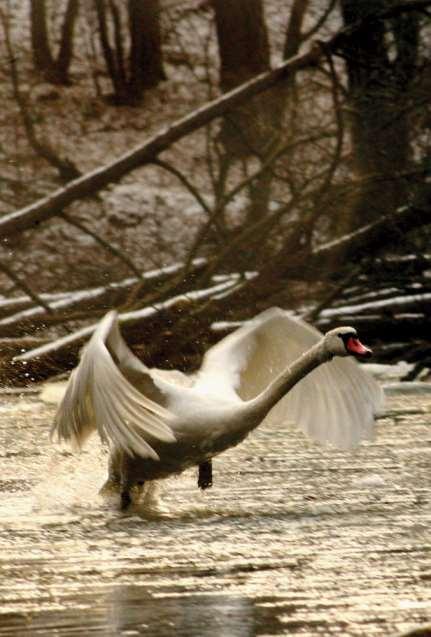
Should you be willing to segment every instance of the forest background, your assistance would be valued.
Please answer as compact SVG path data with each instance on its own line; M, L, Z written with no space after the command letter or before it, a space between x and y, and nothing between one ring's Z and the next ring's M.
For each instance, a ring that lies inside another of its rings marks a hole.
M26 383L64 372L75 364L78 352L99 318L113 306L121 312L124 334L147 364L191 370L197 366L205 348L233 326L271 305L285 306L323 329L350 322L375 346L379 361L413 361L412 378L431 366L430 325L431 292L430 81L431 0L234 0L147 0L4 0L0 8L0 91L2 103L0 134L0 377L2 382Z

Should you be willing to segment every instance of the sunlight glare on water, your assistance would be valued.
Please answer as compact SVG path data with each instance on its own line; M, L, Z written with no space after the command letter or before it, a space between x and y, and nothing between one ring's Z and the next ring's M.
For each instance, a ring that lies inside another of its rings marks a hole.
M297 430L282 425L259 429L242 445L214 460L214 487L203 493L198 490L196 470L150 486L144 498L121 514L118 495L103 498L98 493L107 476L107 452L94 437L82 453L72 454L49 443L48 436L54 410L35 399L9 399L0 406L0 451L2 464L0 514L0 636L91 635L150 635L154 637L253 637L257 635L364 635L388 635L406 626L424 621L429 593L417 584L430 569L429 522L429 449L424 443L429 437L430 412L426 397L398 400L391 398L390 417L380 421L377 441L349 454L309 444ZM387 585L395 580L403 584L398 587Z

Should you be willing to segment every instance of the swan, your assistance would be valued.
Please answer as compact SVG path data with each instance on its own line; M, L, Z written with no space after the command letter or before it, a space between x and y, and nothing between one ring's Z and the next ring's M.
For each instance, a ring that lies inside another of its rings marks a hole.
M51 433L54 438L80 448L90 433L96 430L102 440L111 446L108 485L116 485L121 495L121 508L125 510L131 501L131 490L142 487L145 482L164 478L193 466L199 466L199 486L204 488L212 483L211 458L239 443L265 419L292 420L313 440L347 449L372 436L374 418L382 403L382 394L377 382L352 359L368 358L372 351L361 343L353 327L341 327L322 334L311 326L278 308L272 308L260 314L206 351L199 371L191 377L181 372L148 368L131 352L120 332L118 314L114 311L108 312L100 322L81 354L79 365L73 371L55 417Z

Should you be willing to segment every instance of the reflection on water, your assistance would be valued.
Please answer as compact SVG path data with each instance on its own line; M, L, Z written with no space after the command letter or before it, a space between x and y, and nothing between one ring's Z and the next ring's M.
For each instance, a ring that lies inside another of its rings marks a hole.
M47 434L53 413L35 399L0 404L0 636L146 635L152 637L246 637L270 635L391 635L425 620L431 603L431 594L425 580L431 570L429 454L430 406L424 396L390 400L391 417L381 421L376 443L363 446L357 453L343 453L308 444L299 432L281 425L262 429L241 445L214 462L214 487L204 494L197 489L194 470L164 482L145 500L123 515L118 509L118 498L103 498L97 494L106 476L107 452L94 440L85 453L77 456L50 446Z
M154 637L253 637L258 634L279 635L283 627L273 610L269 614L266 607L255 606L252 600L228 595L188 595L153 598L139 588L128 586L112 590L107 596L94 596L91 614L87 611L77 612L79 598L74 600L72 607L61 612L51 611L38 614L30 624L27 617L20 615L8 615L8 631L12 628L18 635L44 635L52 631L59 636L77 634L85 630L85 634L112 636L154 635ZM5 634L0 625L0 636Z
M116 635L130 629L141 630L157 626L157 634L161 637L175 634L181 636L199 635L203 637L252 637L257 634L259 626L265 625L265 633L275 635L281 627L276 617L267 618L264 610L254 605L251 599L226 595L191 595L143 601L139 596L135 597L133 589L121 592L115 599L111 607L110 621Z

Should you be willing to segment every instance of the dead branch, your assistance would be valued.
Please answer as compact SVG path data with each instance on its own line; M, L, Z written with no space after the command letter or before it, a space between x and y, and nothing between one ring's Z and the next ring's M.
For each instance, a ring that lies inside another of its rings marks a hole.
M127 265L127 266L140 280L141 276L141 273L130 258L119 248L104 239L90 229L83 223L71 217L66 213L61 213L66 222L76 227L84 233L93 238L95 242L102 246L107 251Z
M127 299L131 289L139 283L139 289L136 300L146 304L163 300L167 297L168 290L177 278L178 273L183 271L183 264L177 264L157 270L141 273L139 278L131 277L115 283L86 290L76 290L64 295L50 297L49 313L41 307L27 307L0 320L0 336L20 336L25 334L30 330L34 332L50 326L65 324L70 321L88 319L97 317L106 312L108 308L121 306ZM188 277L182 278L182 285L176 285L176 293L186 292L192 284L192 280L206 267L206 260L198 259L192 262ZM144 300L147 295L151 295L151 299Z
M44 299L32 290L30 286L13 272L5 263L0 262L0 271L4 273L16 286L27 294L30 299L31 299L47 313L51 313L52 311L51 307L46 303Z
M200 308L212 298L215 302L222 294L227 295L243 284L238 276L232 276L225 281L209 288L179 295L169 299L162 303L120 315L120 322L128 340L132 343L143 339L149 344L146 352L149 360L153 357L163 343L170 340L174 333L171 327L184 316L189 320L193 317L193 310ZM20 354L11 361L4 360L0 368L0 382L15 382L19 384L28 382L29 377L33 380L45 378L51 374L59 372L76 363L79 348L91 335L95 328L95 324L82 328L55 341Z
M269 298L285 287L291 279L316 281L327 278L335 260L342 256L346 263L356 263L365 255L369 261L370 255L413 228L417 228L431 222L431 188L427 197L414 205L402 209L337 240L311 251L298 251L293 255L280 254L251 279L224 283L224 295L219 286L178 295L140 310L126 314L132 324L137 320L151 320L152 329L141 326L138 338L152 345L145 351L153 363L166 360L169 349L175 340L175 350L180 351L193 333L193 342L199 342L200 338L208 340L211 322L219 318L247 318L249 306L253 308L253 313L267 306ZM75 356L78 347L92 331L90 327L71 334L41 350L34 350L17 358L21 360L32 361L32 373L36 376L58 371L67 364L70 355ZM196 285L196 278L187 283L189 291ZM168 325L169 338L160 326ZM55 366L49 362L54 352ZM16 373L10 377L16 380ZM34 315L31 322L34 326Z
M234 316L244 311L244 308L253 307L255 312L258 307L267 308L268 300L287 288L290 281L326 281L335 275L343 276L344 266L357 263L363 258L369 260L371 255L375 255L389 244L396 244L409 230L416 229L431 223L431 188L426 195L410 206L404 207L392 215L385 215L377 221L360 228L356 231L326 244L311 251L307 249L298 249L298 241L294 233L292 243L294 250L288 251L284 248L267 263L253 279L245 282L243 286L232 292L227 303L220 301L217 305L218 317ZM337 264L334 272L334 264Z
M412 229L421 227L431 223L431 189L421 195L420 200L409 206L404 206L393 214L386 214L376 221L326 244L310 252L299 250L294 253L287 254L283 248L259 274L260 283L264 288L274 282L274 286L282 284L286 279L313 280L322 279L334 273L334 264L338 264L337 268L341 273L343 268L339 263L354 263L364 257L369 257L392 243L396 245L400 239L404 240L405 234Z

